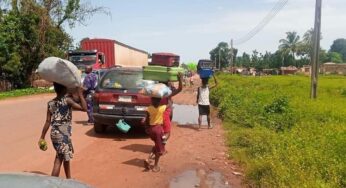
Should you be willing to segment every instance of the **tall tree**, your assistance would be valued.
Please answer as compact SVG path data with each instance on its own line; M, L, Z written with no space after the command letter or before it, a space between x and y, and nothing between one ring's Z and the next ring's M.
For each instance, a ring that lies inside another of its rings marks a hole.
M290 55L295 59L296 54L298 50L298 48L300 37L297 33L298 32L286 32L286 39L282 39L278 42L280 42L279 49L285 53L285 54Z
M220 42L217 46L217 47L210 51L210 59L216 63L218 66L220 61L220 67L223 68L228 67L229 65L229 61L231 56L230 55L230 49L228 45L228 43L224 42ZM235 53L237 52L236 48L235 50L234 48L233 54ZM234 56L235 58L236 54Z
M346 62L346 39L341 38L336 40L335 40L332 45L330 49L330 52L336 52L341 54L344 62Z
M0 20L0 75L5 74L7 79L14 81L16 86L23 87L28 85L33 72L37 67L39 62L46 57L51 56L55 56L62 57L71 45L72 41L71 37L66 33L62 26L65 23L72 27L77 23L84 24L87 18L103 8L93 7L90 4L82 3L78 0L10 0L7 13L1 15Z

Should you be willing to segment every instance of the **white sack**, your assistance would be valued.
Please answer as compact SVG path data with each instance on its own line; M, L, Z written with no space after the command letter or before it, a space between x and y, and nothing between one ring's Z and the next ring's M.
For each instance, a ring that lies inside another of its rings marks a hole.
M81 76L80 72L76 66L72 63L70 61L66 60L56 57L48 57L41 62L37 70L39 75L44 79L51 82L55 82L63 85L67 87L68 88L75 88L81 86Z
M167 97L170 95L171 95L172 91L169 87L162 83L157 83L159 84L154 84L146 86L144 89L144 95L148 95L147 96L160 98Z

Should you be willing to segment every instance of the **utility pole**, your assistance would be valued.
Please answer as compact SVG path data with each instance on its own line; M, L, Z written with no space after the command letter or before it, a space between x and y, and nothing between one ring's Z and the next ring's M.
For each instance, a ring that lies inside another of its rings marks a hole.
M220 72L220 59L221 57L220 52L221 48L219 48L218 53L219 51L218 62L218 68Z
M316 99L317 95L318 76L319 68L319 60L320 42L321 18L321 14L322 0L316 0L315 15L314 33L313 38L313 52L311 60L312 69L311 70L311 91L310 96L312 99Z
M231 43L230 56L230 60L231 74L233 74L233 39L231 39L230 45Z

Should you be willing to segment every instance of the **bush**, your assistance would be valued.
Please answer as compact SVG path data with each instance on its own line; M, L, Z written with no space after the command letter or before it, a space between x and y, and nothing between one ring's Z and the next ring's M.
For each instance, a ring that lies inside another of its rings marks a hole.
M220 116L224 121L224 126L227 131L231 157L241 163L245 169L245 179L248 184L254 187L346 187L346 181L346 150L346 106L344 100L344 88L346 81L343 77L332 76L320 77L318 93L318 98L314 100L309 99L310 81L309 77L299 76L251 77L243 77L224 74L218 75L219 87L211 92L211 102L218 107Z

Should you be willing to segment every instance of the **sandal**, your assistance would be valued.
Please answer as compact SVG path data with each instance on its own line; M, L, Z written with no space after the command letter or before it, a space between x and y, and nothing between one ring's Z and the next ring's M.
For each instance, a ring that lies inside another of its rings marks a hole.
M152 168L152 172L156 172L154 173L160 172L160 167L159 166L155 166Z
M144 160L144 166L146 170L150 170L151 169L150 164L148 160Z

